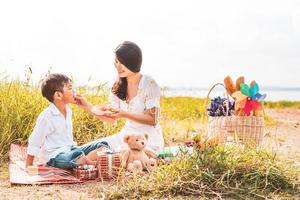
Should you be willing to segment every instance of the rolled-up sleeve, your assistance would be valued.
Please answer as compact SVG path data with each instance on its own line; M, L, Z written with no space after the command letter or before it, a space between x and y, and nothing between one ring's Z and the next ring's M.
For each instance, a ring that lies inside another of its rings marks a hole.
M146 90L146 98L145 103L146 109L156 108L160 108L160 88L156 82L152 79L151 79L148 84L145 90Z
M120 100L116 95L111 92L110 93L108 99L109 102L113 108L115 108L119 109L120 107Z
M34 156L36 156L39 154L40 150L40 149L49 130L49 123L46 118L40 117L37 120L37 121L32 133L31 134L28 141L28 145L27 154Z

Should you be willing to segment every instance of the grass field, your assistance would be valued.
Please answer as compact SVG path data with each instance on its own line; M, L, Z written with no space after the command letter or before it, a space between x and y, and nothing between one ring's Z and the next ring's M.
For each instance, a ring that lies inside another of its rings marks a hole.
M299 169L292 164L278 159L272 154L263 150L254 150L226 149L219 147L195 152L192 156L185 156L173 162L169 165L163 166L154 173L148 176L131 179L127 179L121 183L115 185L114 192L106 191L108 197L113 199L118 198L137 198L141 196L160 198L187 196L194 197L198 195L209 198L214 197L249 198L260 198L274 196L278 194L288 197L299 194L297 187L299 174ZM49 104L41 95L37 87L33 87L21 81L9 81L1 80L0 85L0 150L1 156L0 161L1 165L6 165L8 158L8 148L10 143L26 144L39 113ZM179 143L191 138L194 133L204 134L207 119L205 99L186 97L162 97L161 102L161 125L164 131L164 137L167 144ZM122 120L113 126L95 119L76 106L72 106L73 110L73 116L74 134L78 144L81 144L118 132L124 124ZM99 87L94 88L97 92L92 96L86 94L90 93L83 87L78 90L96 105L106 102L108 94ZM286 108L300 109L300 102L292 102L283 101L279 102L266 102L265 108L279 109ZM277 121L265 115L266 124L271 127Z

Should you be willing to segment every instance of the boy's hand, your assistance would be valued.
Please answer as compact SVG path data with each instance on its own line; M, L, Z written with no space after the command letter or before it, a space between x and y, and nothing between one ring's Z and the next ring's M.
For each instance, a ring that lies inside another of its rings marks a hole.
M30 177L31 176L38 175L38 167L36 166L28 166L27 168L26 166L26 171Z
M33 165L34 156L28 154L26 160L26 165L25 166L26 168Z

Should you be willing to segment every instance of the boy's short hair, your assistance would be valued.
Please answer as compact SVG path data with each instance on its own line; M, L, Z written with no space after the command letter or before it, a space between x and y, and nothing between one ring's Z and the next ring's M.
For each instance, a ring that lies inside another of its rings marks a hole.
M64 84L69 83L67 82L72 81L70 78L63 74L53 73L55 74L49 74L43 81L41 86L41 90L43 97L45 97L48 101L53 102L54 100L54 98L53 97L55 92L58 91L63 92L63 90Z

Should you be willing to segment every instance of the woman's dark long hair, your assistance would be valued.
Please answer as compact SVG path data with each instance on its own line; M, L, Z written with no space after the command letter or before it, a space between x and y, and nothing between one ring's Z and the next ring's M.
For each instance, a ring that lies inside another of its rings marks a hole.
M118 45L115 51L116 58L127 68L131 71L134 72L140 72L140 70L142 62L142 54L141 50L138 45L134 43L129 41L126 41L119 45ZM120 78L113 84L112 91L118 98L124 101L126 100L127 96L127 85L128 85L126 76L125 78Z

